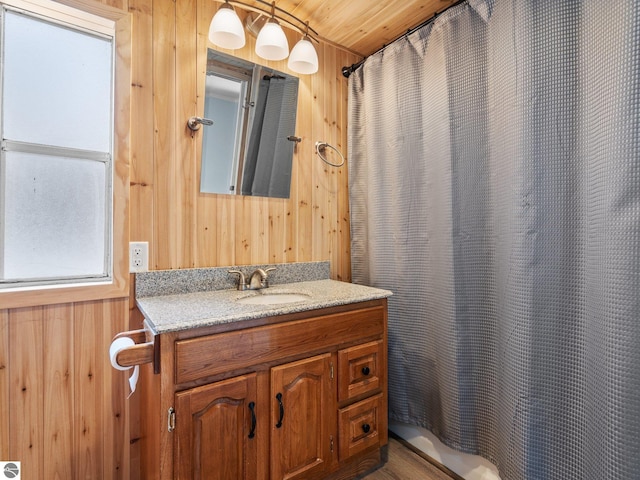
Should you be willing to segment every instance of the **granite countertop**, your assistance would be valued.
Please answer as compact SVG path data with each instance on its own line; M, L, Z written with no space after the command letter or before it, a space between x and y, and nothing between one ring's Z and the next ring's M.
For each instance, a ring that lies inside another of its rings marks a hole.
M280 315L384 298L393 295L391 291L327 279L278 284L262 290L242 291L235 289L225 289L144 297L136 299L138 307L145 317L150 327L157 333L166 333L245 320L256 319L268 316ZM266 294L293 294L307 295L309 299L299 302L269 305L240 303L236 300L245 297Z

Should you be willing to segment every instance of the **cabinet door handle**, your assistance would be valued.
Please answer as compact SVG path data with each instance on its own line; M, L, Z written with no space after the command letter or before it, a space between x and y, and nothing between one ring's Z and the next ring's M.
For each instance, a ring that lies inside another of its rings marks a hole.
M275 396L278 401L279 405L279 419L276 425L276 428L281 428L284 415L284 406L282 400L282 395L283 394L279 393Z
M362 368L362 374L366 376L370 374L370 368L367 366L366 366Z
M365 423L365 424L362 425L362 429L365 434L369 433L371 427L370 426L370 425Z
M256 419L255 410L255 402L251 402L247 405L251 412L251 429L249 433L248 438L251 439L255 437L256 423L257 423Z

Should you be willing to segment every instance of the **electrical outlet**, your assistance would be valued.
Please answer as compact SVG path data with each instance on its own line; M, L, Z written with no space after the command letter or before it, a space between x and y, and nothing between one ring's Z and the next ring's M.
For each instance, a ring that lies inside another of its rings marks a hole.
M133 273L140 272L144 272L148 271L149 267L148 260L148 242L130 242L129 256L130 272Z

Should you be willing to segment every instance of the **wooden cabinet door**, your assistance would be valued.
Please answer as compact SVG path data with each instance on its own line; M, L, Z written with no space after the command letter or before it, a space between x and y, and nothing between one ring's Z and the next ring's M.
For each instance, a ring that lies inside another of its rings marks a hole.
M250 374L177 393L176 397L174 461L175 478L182 480L253 480L257 478L256 470L257 460L257 442L266 439L265 432L255 432L256 395L257 385L256 374Z
M271 368L271 480L288 480L317 478L330 467L331 459L332 426L335 422L334 414L336 410L334 389L332 389L331 368L331 354L321 355Z

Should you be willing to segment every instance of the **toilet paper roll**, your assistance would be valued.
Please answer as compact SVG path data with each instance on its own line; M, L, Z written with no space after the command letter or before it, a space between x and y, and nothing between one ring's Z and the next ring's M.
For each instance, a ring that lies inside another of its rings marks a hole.
M112 342L109 350L109 354L112 367L118 370L123 371L129 370L133 367L133 372L129 380L131 391L127 398L128 398L135 392L139 374L139 366L131 367L120 366L116 361L118 353L124 349L125 349L136 344L130 337L119 337Z

